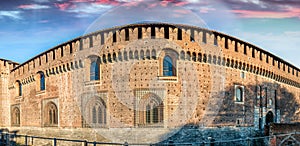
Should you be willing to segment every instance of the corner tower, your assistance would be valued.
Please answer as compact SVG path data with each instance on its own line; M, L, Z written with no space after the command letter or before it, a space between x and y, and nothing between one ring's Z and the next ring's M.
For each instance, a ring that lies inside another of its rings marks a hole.
M0 127L6 127L9 123L10 117L9 98L9 91L8 93L9 88L9 84L10 70L17 66L19 64L8 60L2 59L0 59Z

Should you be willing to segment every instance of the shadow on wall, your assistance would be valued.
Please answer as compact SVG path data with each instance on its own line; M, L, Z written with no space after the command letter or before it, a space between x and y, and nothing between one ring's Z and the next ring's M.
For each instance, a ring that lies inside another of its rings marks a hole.
M184 125L177 133L162 141L159 143L167 143L171 141L175 143L195 143L208 142L208 139L212 138L216 141L239 139L245 139L248 137L255 137L262 136L265 124L269 125L271 123L265 123L266 121L267 113L271 111L274 115L273 122L278 123L282 122L287 123L291 123L299 121L299 114L297 111L299 107L299 103L297 101L295 93L291 93L298 90L295 88L288 89L276 83L265 82L255 85L241 85L234 83L235 86L228 88L224 91L218 93L211 97L214 100L221 100L221 98L225 98L218 106L220 106L218 111L208 111L214 109L216 105L207 104L212 107L206 107L208 114L203 116L207 118L212 118L212 122L210 124L204 123L193 123ZM239 102L237 98L237 90L240 87L243 91L241 97L243 97ZM258 127L262 121L260 130ZM260 122L259 118L263 119ZM212 102L214 101L208 100Z

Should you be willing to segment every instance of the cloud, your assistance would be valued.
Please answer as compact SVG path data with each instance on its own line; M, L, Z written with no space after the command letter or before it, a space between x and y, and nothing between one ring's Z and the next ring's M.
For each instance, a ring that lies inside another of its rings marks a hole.
M54 3L54 4L59 10L63 11L70 7L71 5L71 3L66 3L68 2L64 3Z
M39 9L47 9L51 7L47 5L32 4L27 4L29 5L22 5L18 6L18 8L23 9L28 9L26 10L34 9L32 10Z
M75 13L77 17L87 17L91 15L92 14L101 14L107 10L113 7L112 5L101 4L104 3L103 1L100 3L97 1L93 3L88 3L86 2L91 0L74 0L77 2L73 3L70 2L66 3L60 3L62 4L57 3L54 5L62 11L68 12L71 13Z
M21 12L19 11L0 11L0 18L7 17L15 20L19 20L22 19L21 14L20 16Z
M300 18L300 11L298 12L295 10L290 10L282 12L268 11L259 11L243 10L231 10L231 12L232 12L243 18L289 18L296 17Z
M296 17L300 18L300 4L298 0L224 0L225 4L227 4L227 6L229 6L233 13L234 13L243 18L289 18Z

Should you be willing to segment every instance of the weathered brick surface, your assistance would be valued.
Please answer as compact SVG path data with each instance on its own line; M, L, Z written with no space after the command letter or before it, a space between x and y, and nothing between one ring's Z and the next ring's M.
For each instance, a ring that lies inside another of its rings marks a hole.
M196 124L204 127L231 126L254 127L258 130L258 118L262 118L264 125L267 112L271 111L274 115L274 122L299 122L300 86L299 69L277 57L263 50L243 41L221 33L193 27L177 25L172 26L165 24L138 24L101 31L69 41L37 56L14 68L15 63L1 60L0 69L1 73L0 88L1 105L0 124L3 127L16 128L12 124L11 106L20 106L20 130L24 133L28 133L25 128L30 127L37 130L31 134L37 134L46 129L56 134L67 132L64 128L73 129L89 130L93 128L83 128L86 117L83 113L90 98L99 97L106 104L107 118L107 124L101 128L140 128L136 109L138 100L151 93L158 96L163 101L163 122L156 130L163 129L180 127L186 124ZM54 127L45 127L45 106L50 101L56 104L58 111L58 125ZM163 77L163 58L167 53L172 54L176 59L176 77ZM100 58L100 81L89 81L90 59L93 55ZM244 91L244 103L235 103L235 86L242 86ZM46 76L46 91L40 91L38 72L43 72ZM22 96L18 96L18 80L22 85ZM151 26L155 26L155 38L151 38ZM178 40L178 28L182 29L182 40ZM169 28L169 38L165 38L164 28ZM142 39L138 39L138 28L142 28ZM126 40L125 28L129 30L129 40ZM204 32L206 37L206 42L203 42ZM188 35L194 30L194 36ZM89 137L93 137L93 134L85 134ZM117 31L114 39L113 32ZM189 40L191 36L195 41ZM218 45L215 45L215 37ZM258 85L262 90L258 90Z

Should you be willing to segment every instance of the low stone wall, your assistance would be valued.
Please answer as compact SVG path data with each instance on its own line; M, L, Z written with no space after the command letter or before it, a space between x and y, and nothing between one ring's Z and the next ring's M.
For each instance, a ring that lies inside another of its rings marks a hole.
M260 132L256 130L252 127L219 127L203 128L195 126L183 126L178 132L167 139L161 142L162 143L193 143L197 144L202 143L214 143L214 145L247 145L251 143L255 145L268 145L268 139L263 138L259 139L252 139L260 136Z

